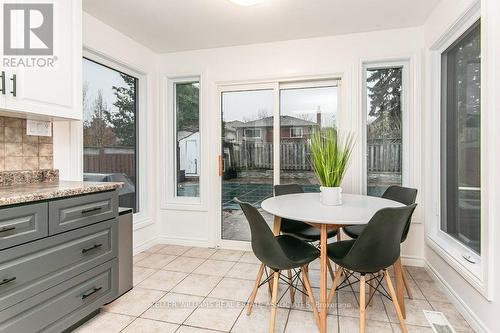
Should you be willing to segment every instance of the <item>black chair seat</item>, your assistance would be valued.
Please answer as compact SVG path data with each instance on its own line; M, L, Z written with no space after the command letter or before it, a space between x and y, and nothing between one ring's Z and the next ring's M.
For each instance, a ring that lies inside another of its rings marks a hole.
M344 233L348 235L350 237L354 239L359 237L366 227L366 225L357 225L353 226L348 226L343 228Z
M278 270L285 270L303 266L308 264L318 258L320 254L319 250L314 246L307 243L293 236L287 235L281 235L276 237L276 240L280 246L286 256L291 262L288 264L284 262L280 267L273 267L273 269Z
M327 245L327 253L330 258L335 258L339 260L345 257L355 243L355 240L347 240L345 241L341 241L333 243Z
M310 242L319 241L320 239L320 230L303 222L297 221L296 220L282 219L281 230L282 234L292 235L306 241ZM327 237L329 238L337 236L337 229L329 231Z

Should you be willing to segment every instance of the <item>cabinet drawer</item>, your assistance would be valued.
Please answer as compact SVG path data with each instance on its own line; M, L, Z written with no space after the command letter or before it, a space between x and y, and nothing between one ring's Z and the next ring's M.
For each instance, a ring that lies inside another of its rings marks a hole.
M51 235L74 229L112 218L118 216L118 199L116 191L104 192L65 199L57 200L49 202L49 234Z
M117 253L117 219L107 221L69 232L40 240L3 251L0 260L0 311L15 304L55 285L100 264L116 257Z
M54 287L44 291L31 298L19 303L12 307L0 312L0 333L60 332L74 324L100 307L111 300L117 292L117 263L115 259L81 274Z
M40 203L38 204L34 204L2 209L0 211L0 250L48 236L48 211L47 213L48 203Z

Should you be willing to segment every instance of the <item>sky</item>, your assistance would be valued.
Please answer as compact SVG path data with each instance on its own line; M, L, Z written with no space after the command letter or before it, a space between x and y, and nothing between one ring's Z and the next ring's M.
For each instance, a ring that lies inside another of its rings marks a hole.
M90 108L98 93L99 89L102 90L103 98L110 110L116 110L116 108L113 104L116 100L112 87L115 86L123 86L127 87L119 72L86 59L83 59L83 84L87 83L87 98L88 108ZM83 120L86 121L90 119L92 115L92 111L88 109L84 111Z
M286 89L281 90L280 98L281 102L281 115L288 115L311 121L316 122L316 114L319 106L322 113L322 124L328 126L333 125L337 109L337 87L320 87L316 88ZM243 121L255 120L264 115L272 116L273 110L273 90L254 90L256 91L226 92L223 93L223 120L227 122L236 120Z

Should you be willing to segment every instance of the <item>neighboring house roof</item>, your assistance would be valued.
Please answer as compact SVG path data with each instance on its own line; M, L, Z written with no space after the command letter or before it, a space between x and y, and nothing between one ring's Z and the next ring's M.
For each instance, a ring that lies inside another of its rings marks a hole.
M317 123L290 116L284 115L286 116L280 116L280 120L281 126L317 126ZM253 127L273 127L273 117L266 117L266 118L250 121L243 123L239 124L235 124L234 127L242 128Z
M179 130L177 137L177 141L185 139L199 132L180 131Z

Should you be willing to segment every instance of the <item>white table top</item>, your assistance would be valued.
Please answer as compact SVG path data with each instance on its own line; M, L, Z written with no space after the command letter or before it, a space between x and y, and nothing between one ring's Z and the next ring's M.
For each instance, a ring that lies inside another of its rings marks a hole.
M322 224L353 225L366 224L377 211L383 208L392 207L401 207L405 205L398 202L382 198L362 195L350 194L342 194L342 198L343 204L338 206L328 206L324 205L320 202L319 193L301 193L271 197L262 202L261 208L267 212L276 216L301 221Z

